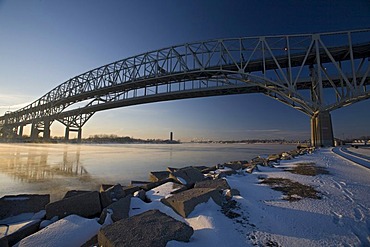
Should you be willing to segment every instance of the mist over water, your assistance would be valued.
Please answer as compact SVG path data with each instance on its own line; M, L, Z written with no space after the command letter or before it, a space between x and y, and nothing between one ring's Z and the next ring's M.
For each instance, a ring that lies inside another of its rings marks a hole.
M0 197L10 194L35 193L42 194L46 193L51 194L51 200L61 199L68 190L98 190L101 183L129 185L131 180L148 180L149 171L160 171L170 167L198 166L199 165L210 166L234 160L249 160L258 155L275 153L294 149L296 145L260 144L202 144L187 143L174 145L158 144L101 144L97 145L57 144L0 144Z

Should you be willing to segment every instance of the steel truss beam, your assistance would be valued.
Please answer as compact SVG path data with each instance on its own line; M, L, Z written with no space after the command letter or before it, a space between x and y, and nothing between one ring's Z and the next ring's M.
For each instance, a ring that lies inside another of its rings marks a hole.
M242 93L262 93L299 110L312 117L321 112L327 112L366 99L370 98L370 29L350 31L314 34L271 36L211 40L184 44L141 54L105 65L72 78L61 84L31 104L16 111L0 117L0 128L8 130L18 126L33 123L42 125L46 121L58 120L68 127L80 129L96 111L136 104L186 98Z

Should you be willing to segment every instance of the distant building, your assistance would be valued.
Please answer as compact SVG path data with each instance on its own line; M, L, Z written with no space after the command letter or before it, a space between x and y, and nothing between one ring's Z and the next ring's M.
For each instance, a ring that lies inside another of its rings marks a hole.
M173 132L170 132L170 141L173 141Z

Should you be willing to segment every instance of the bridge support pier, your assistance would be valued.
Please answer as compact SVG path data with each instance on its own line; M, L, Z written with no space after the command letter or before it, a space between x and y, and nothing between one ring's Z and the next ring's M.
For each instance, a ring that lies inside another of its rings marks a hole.
M31 140L33 141L39 138L39 133L43 133L42 139L45 141L49 141L50 139L50 126L52 122L48 120L44 120L46 121L35 123L33 123L31 129ZM20 128L24 128L21 125ZM22 135L23 133L23 129L22 130ZM21 132L21 130L18 131ZM20 133L19 135L21 135Z
M66 142L69 141L69 132L77 132L77 142L80 143L82 139L82 128L73 129L68 126L67 125L65 132L65 140Z
M30 137L32 141L36 140L38 138L39 130L37 124L32 124L31 129L31 133Z
M330 112L320 112L316 115L314 115L311 119L311 145L317 147L330 146L334 146L334 137L333 133L331 117Z
M23 127L22 125L18 127L18 136L21 137L23 136L23 129L24 125Z
M44 123L43 138L43 139L47 141L50 140L50 123L49 121L45 121Z

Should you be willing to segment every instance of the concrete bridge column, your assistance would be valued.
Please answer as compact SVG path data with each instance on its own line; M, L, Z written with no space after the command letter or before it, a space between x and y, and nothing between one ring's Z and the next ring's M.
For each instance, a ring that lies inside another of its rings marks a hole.
M22 125L18 127L18 136L21 137L23 136L23 129L24 125L23 127Z
M68 141L69 139L69 128L67 125L65 132L65 141Z
M316 147L329 146L334 146L334 139L332 125L331 117L330 112L321 112L311 118L311 145Z
M76 129L72 128L71 128L67 126L65 132L65 141L68 141L69 139L69 132L77 132L77 142L80 143L82 139L82 128L80 127Z
M78 131L78 135L77 139L78 143L81 143L82 137L82 128L79 128Z
M44 123L43 138L45 140L50 140L50 123L49 121L45 121Z
M31 136L31 140L36 140L38 137L39 131L37 125L38 124L32 124L31 129L31 133L30 138Z

